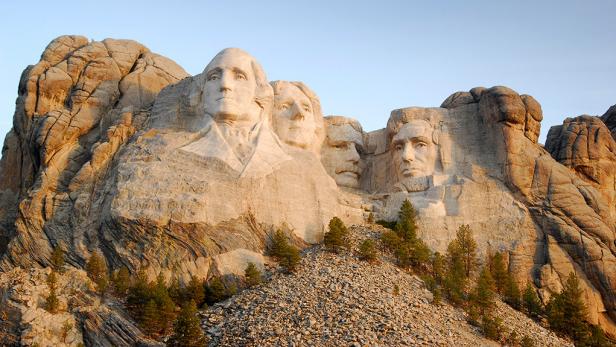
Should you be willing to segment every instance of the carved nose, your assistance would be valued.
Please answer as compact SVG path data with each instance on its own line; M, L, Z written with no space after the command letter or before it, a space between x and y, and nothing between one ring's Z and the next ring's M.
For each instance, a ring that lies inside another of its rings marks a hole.
M409 162L414 160L415 159L414 152L410 147L412 146L405 145L403 151L402 156L404 161Z
M231 89L230 77L229 74L225 73L223 73L220 80L220 90L221 92L226 91L230 91Z
M359 154L355 148L355 144L352 143L348 146L350 146L349 151L349 161L353 163L358 163L360 159L360 158Z
M292 119L295 120L301 120L305 119L305 115L303 109L296 103L294 103L292 108L293 114Z

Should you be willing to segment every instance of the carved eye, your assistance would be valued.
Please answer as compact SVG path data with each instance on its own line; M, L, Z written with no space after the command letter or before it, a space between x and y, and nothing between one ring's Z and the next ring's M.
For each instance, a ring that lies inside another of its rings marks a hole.
M208 76L207 77L207 81L219 80L218 79L220 78L218 74L212 74Z
M241 73L237 73L236 75L236 79L239 80L247 80L247 76L245 74Z
M311 112L310 106L306 105L304 105L303 110L307 112Z
M333 146L336 148L339 149L345 149L347 148L347 144L337 144Z
M403 146L399 144L394 147L396 151L401 151L403 148Z
M427 145L425 142L420 142L416 144L416 147L420 148L424 148L428 146Z
M287 110L289 108L289 104L285 103L281 104L277 107L281 110Z

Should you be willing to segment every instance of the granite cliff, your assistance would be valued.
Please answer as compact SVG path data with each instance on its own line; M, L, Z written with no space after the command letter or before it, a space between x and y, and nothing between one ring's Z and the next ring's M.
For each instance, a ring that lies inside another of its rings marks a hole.
M581 278L591 321L616 336L615 170L614 106L603 117L579 116L550 129L545 147L538 143L542 113L540 104L533 98L504 87L478 88L452 94L438 107L408 107L392 111L384 129L366 133L355 119L341 116L323 116L317 95L301 82L270 81L254 57L236 48L222 50L197 76L189 76L180 66L133 41L108 39L98 42L79 36L62 36L50 42L38 63L24 69L19 85L12 130L7 134L0 162L0 269L7 294L3 300L15 301L9 283L16 272L48 266L53 248L63 247L69 264L79 270L94 251L101 251L110 268L144 269L153 278L160 272L168 279L241 274L248 261L263 266L266 234L281 228L301 246L320 242L327 221L336 215L349 224L361 224L371 212L379 219L393 220L403 200L409 199L418 210L421 236L433 249L443 251L461 224L470 224L484 253L490 248L507 252L509 269L521 283L531 280L545 302L560 289L571 270ZM113 311L98 309L77 316L91 325L90 334L99 333L101 321L122 322L121 314L106 319ZM122 341L142 341L138 330L125 329ZM111 326L101 340L116 342L118 330ZM15 303L12 307L23 317L29 306Z

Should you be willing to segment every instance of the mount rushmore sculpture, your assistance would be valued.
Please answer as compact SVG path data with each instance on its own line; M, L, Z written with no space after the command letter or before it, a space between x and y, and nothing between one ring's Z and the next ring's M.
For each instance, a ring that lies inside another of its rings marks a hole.
M192 77L174 63L133 41L108 39L98 42L78 36L62 36L51 42L36 65L27 67L20 80L12 131L7 134L0 163L0 269L48 265L52 249L59 246L67 250L67 262L81 268L93 251L101 251L112 269L122 266L184 279L242 272L247 262L263 264L266 234L281 228L299 244L319 243L328 221L336 215L348 223L362 224L370 213L382 220L395 220L401 203L408 198L418 210L421 237L435 250L443 251L461 224L470 225L483 253L489 248L507 251L509 268L520 282L532 281L545 301L559 290L571 270L581 277L591 320L614 334L616 313L615 177L616 145L609 127L611 117L580 116L550 130L545 147L537 142L543 113L537 100L504 87L476 88L449 96L440 107L409 107L392 111L383 129L365 133L358 121L344 116L323 116L317 95L302 82L269 81L257 59L237 48L224 49L209 62L202 73Z

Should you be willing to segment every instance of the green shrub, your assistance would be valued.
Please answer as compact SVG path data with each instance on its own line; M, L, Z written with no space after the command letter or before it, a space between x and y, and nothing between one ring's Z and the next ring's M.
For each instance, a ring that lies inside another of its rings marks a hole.
M477 249L477 245L469 225L461 225L456 233L456 237L448 246L448 253L452 256L460 257L463 265L465 277L469 279L471 275L477 268L478 262Z
M522 296L522 303L526 314L530 317L534 319L538 319L542 313L543 309L542 304L537 295L535 290L530 282L527 282L525 289Z
M483 316L490 315L495 305L495 298L494 291L495 285L488 268L484 266L477 281L476 285L469 298L469 306L475 309Z
M533 341L529 336L525 335L520 341L520 347L534 347L535 345Z
M52 254L51 255L50 262L52 267L55 271L62 272L65 262L65 255L64 251L60 245L57 245L53 250Z
M371 239L366 239L360 244L359 249L359 253L360 259L370 262L372 262L376 261L378 257L378 253L375 242Z
M488 338L497 341L501 339L503 334L502 319L498 317L492 317L489 315L483 315L482 318L481 326L483 334Z
M461 254L458 252L451 252L451 242L446 255L447 263L447 270L444 279L443 288L448 299L453 305L459 306L464 302L466 294L466 287L468 279L467 279L463 261Z
M431 255L431 251L423 241L417 237L416 213L413 207L409 201L405 199L399 212L399 218L395 225L394 231L387 231L381 234L381 240L386 248L393 253L399 266L404 267L410 266L417 270L422 271L428 267L428 263Z
M98 291L103 295L106 291L109 283L108 272L107 267L102 255L98 252L94 252L86 264L86 271L89 277L96 285Z
M281 256L278 260L280 264L287 272L291 272L295 271L301 259L300 253L298 248L292 245L288 245L283 251Z
M57 275L53 270L47 277L46 281L49 288L49 294L46 299L45 305L45 309L49 312L53 314L57 313L59 310L59 300L56 293L57 287Z
M588 339L590 335L589 325L586 323L587 317L587 310L582 297L583 291L580 287L578 277L571 271L564 285L561 293L553 295L546 308L547 319L551 329L563 334L570 336L578 345L583 345Z
M201 347L207 345L207 340L200 326L200 321L197 315L197 311L195 302L191 300L183 306L175 322L174 321L173 333L167 342L167 346L174 347Z
M249 287L251 287L261 283L262 278L262 274L261 273L254 263L251 262L250 261L244 271L245 275L244 274L246 285Z
M502 252L498 252L493 255L488 256L488 260L489 268L491 275L494 280L496 292L500 294L504 294L506 290L509 281L510 275L507 268L506 269L504 258Z
M130 285L130 273L127 267L124 266L117 270L112 274L112 279L113 289L116 295L123 297L127 294L128 289Z
M269 237L270 241L268 247L268 254L276 259L280 265L284 268L286 272L293 272L301 259L299 249L289 243L287 238L281 230L277 230L274 234Z
M337 253L342 248L349 249L349 241L348 239L349 233L347 228L344 224L342 220L337 217L333 217L329 223L329 229L324 235L324 245L333 251Z
M212 305L217 302L223 301L228 297L226 289L224 283L220 277L214 277L207 282L206 289L206 300L208 305Z

